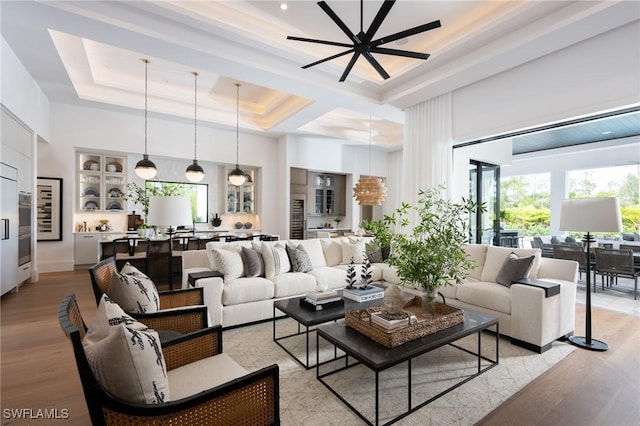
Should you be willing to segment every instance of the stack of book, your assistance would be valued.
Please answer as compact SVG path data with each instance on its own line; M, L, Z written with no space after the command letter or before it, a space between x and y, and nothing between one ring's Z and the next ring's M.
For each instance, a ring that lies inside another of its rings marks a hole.
M408 315L404 318L398 319L394 319L387 314L383 311L379 312L374 312L371 316L372 323L376 324L388 330L394 330L406 327L410 324L410 320Z
M309 293L301 300L301 304L308 308L315 310L320 310L344 305L344 301L338 292L331 290L327 290L329 291Z
M370 285L367 289L359 288L361 287L345 288L343 291L343 297L353 300L357 302L363 302L371 300L379 299L384 297L384 288Z

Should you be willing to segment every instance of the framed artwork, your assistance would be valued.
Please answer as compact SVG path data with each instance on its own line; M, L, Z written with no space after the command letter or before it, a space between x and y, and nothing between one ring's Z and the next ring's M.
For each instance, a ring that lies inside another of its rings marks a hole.
M37 177L36 202L37 224L37 241L62 241L62 178Z

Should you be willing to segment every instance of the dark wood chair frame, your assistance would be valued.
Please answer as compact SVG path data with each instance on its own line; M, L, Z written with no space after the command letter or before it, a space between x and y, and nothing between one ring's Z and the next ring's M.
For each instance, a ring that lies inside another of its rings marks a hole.
M208 424L231 425L280 425L279 394L279 369L276 363L226 383L182 399L161 404L132 404L113 396L99 384L91 370L82 345L82 341L87 329L78 307L75 294L71 293L66 296L59 305L58 319L63 331L71 341L88 410L93 425L121 424L172 425ZM161 345L168 371L184 365L222 353L222 327L216 326L197 331Z
M604 290L604 280L606 276L609 285L615 279L619 276L628 277L634 279L634 300L637 300L638 279L640 276L640 270L636 269L634 263L633 250L624 250L605 248L595 248L596 273L602 275L602 287Z

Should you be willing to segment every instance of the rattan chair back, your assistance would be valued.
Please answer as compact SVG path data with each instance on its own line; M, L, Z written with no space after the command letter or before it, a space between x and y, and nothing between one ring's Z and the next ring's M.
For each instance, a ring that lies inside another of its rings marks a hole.
M92 287L97 305L99 304L102 294L106 294L108 288L117 269L114 256L110 256L88 269L90 274Z
M585 271L586 269L586 254L583 248L584 247L574 246L553 245L554 254L554 258L558 259L571 260L578 262L580 270Z

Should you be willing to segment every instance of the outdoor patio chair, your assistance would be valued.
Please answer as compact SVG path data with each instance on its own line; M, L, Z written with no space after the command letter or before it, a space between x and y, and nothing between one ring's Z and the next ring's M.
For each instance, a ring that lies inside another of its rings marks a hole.
M595 248L596 273L602 275L602 287L604 290L604 279L607 278L608 285L619 276L631 278L634 280L634 300L637 300L638 277L640 276L640 271L634 267L634 258L632 250L623 250L600 248Z
M554 258L559 259L572 260L578 262L579 268L580 279L582 279L582 272L586 272L586 265L587 257L584 248L577 246L553 245L554 254ZM595 273L594 275L594 286L595 284Z
M93 372L84 350L82 341L88 329L82 317L74 293L66 296L59 305L58 320L65 334L71 341L88 411L93 425L122 424L173 425L209 424L226 425L276 425L280 424L279 401L279 371L277 363L248 374L234 361L222 352L222 330L220 326L208 328L186 335L179 339L161 344L161 351L165 362L169 384L179 381L179 392L172 390L171 395L178 393L176 399L157 404L141 403L131 403L114 396L100 384ZM216 371L230 365L235 372L242 372L222 384Z

